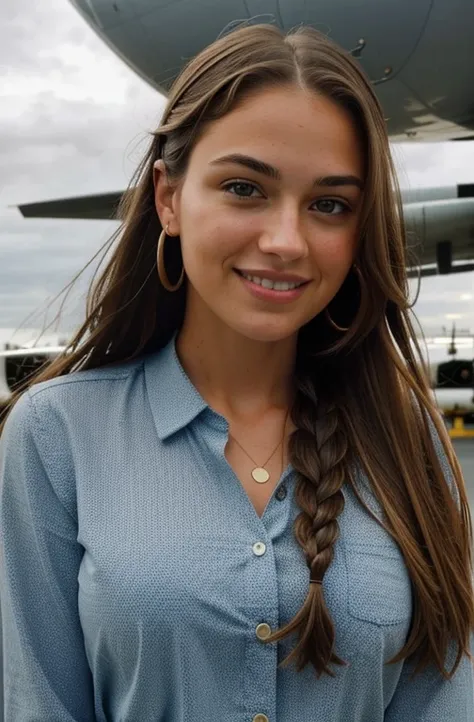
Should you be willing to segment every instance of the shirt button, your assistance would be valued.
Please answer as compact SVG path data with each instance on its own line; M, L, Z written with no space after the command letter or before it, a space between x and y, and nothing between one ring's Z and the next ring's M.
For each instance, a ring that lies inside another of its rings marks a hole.
M262 623L258 625L257 626L255 632L257 637L262 640L263 640L270 636L271 634L271 627L266 623Z
M277 490L276 494L276 498L280 501L284 500L286 498L287 494L287 489L285 485L283 485Z
M263 542L258 542L254 544L252 548L254 553L256 556L260 556L264 554L266 550L266 546Z
M269 722L269 721L268 717L264 714L258 713L260 714L255 715L253 719L253 722Z

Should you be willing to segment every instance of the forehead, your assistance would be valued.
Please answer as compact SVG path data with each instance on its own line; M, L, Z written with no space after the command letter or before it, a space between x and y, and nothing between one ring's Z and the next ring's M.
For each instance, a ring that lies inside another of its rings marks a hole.
M313 176L315 172L363 175L363 151L356 127L348 111L326 97L293 86L266 89L253 94L225 116L208 124L192 152L190 161L192 165L208 163L221 155L237 152L249 154L273 164L284 172L286 167L288 172L305 170Z

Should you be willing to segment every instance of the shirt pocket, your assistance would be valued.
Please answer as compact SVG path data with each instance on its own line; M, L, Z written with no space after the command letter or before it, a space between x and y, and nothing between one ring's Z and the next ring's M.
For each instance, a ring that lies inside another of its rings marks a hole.
M358 619L380 625L394 625L407 622L412 617L412 589L409 574L400 550L395 545L351 545L351 549L346 549L346 556L348 587L348 610L350 615Z

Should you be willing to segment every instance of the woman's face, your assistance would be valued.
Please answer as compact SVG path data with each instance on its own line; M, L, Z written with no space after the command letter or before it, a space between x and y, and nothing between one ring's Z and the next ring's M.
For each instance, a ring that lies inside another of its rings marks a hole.
M163 225L170 224L169 234L180 235L183 260L188 283L188 306L202 323L218 321L246 337L263 341L277 341L291 336L325 308L340 288L355 258L364 174L364 161L360 140L349 114L327 98L292 87L265 89L249 98L233 111L207 127L192 150L186 175L171 193L162 172L155 171L156 205Z

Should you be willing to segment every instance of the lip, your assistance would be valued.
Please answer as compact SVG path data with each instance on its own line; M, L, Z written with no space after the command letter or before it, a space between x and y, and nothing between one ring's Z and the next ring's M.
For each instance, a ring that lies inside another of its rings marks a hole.
M307 283L310 279L294 274L261 269L246 269L236 268L235 270L239 273L244 273L248 275L266 279L277 282L303 283Z
M270 302L278 304L283 304L292 302L298 299L305 291L308 283L286 291L280 291L266 288L249 280L235 270L237 276L245 286L248 291L256 298L262 301ZM258 274L250 274L254 276Z

